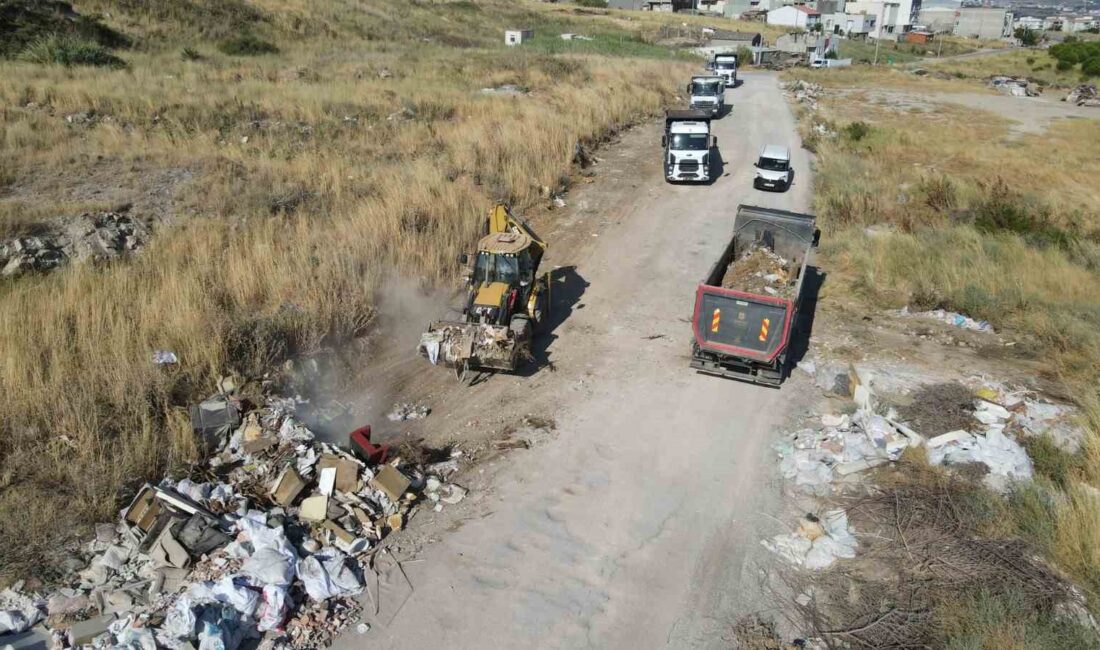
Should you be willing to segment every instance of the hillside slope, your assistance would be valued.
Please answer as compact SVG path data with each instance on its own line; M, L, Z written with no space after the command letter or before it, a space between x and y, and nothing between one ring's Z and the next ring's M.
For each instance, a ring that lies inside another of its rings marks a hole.
M528 207L567 183L577 144L586 146L669 103L691 63L646 36L653 24L588 10L496 0L410 3L283 0L91 1L74 6L81 19L121 36L114 42L45 29L27 38L38 54L19 49L0 66L0 242L83 227L108 213L125 216L152 233L138 252L107 263L62 263L52 274L23 273L0 280L0 476L0 511L24 516L0 518L0 568L8 578L31 571L46 579L44 559L87 523L109 516L140 482L197 457L184 406L211 392L216 377L231 373L255 379L289 359L342 345L370 328L379 281L397 274L424 286L453 279L455 254L474 239L493 200ZM505 48L501 30L517 24L533 27L540 36L529 47ZM543 54L560 30L594 35L567 54ZM112 66L81 65L88 50L109 54L122 62ZM164 368L151 362L154 350L173 350L182 363ZM515 85L511 94L481 91Z

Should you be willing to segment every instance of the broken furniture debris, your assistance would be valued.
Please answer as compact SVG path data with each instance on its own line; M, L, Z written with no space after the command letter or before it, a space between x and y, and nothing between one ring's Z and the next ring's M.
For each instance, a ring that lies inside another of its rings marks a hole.
M1063 101L1079 106L1100 107L1100 95L1095 84L1082 84L1077 86L1064 97Z
M21 585L0 593L0 648L30 633L34 642L49 638L53 647L137 648L141 650L199 648L234 650L245 642L267 648L317 648L329 644L344 629L358 623L361 611L355 597L375 578L377 556L387 554L382 539L405 526L423 504L437 510L461 501L468 492L445 478L459 467L455 458L438 465L422 466L389 457L387 448L371 443L369 426L357 430L349 436L354 455L341 447L321 442L294 417L298 401L270 396L261 408L234 396L231 381L219 393L190 410L194 433L206 443L211 458L191 468L189 476L145 484L121 513L119 523L97 525L94 538L72 554L71 571L51 593L20 593Z

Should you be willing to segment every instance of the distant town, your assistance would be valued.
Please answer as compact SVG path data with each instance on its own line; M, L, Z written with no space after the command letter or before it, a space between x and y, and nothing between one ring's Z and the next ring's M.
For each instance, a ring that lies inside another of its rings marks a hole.
M1044 4L1032 0L1026 3L991 2L954 4L930 3L926 6L919 0L811 0L804 2L792 0L609 0L609 7L660 12L685 12L754 20L769 24L828 33L849 38L864 38L927 43L937 34L950 34L960 37L986 40L1019 39L1025 30L1038 34L1051 41L1063 40L1068 34L1086 38L1100 34L1100 2Z

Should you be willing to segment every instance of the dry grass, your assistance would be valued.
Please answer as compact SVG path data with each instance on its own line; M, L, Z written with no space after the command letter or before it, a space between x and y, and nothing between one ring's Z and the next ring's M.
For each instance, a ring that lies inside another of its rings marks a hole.
M310 3L293 0L263 0L258 30L281 48L278 55L239 59L218 54L212 43L226 36L237 13L221 20L174 15L202 5L125 3L111 15L119 28L141 37L122 71L0 63L0 188L0 229L26 229L62 206L67 212L102 207L94 192L74 192L73 187L104 185L119 195L148 191L130 169L192 170L194 179L162 188L172 198L172 214L148 249L130 261L99 268L84 266L0 285L0 513L0 572L8 577L30 569L47 578L40 561L80 525L109 516L136 483L196 456L183 407L210 389L216 376L232 371L255 377L284 359L339 344L361 334L372 318L374 288L384 274L399 273L426 285L452 279L454 254L473 239L491 202L504 199L522 208L539 201L540 187L567 184L575 143L595 144L610 130L640 119L669 103L690 65L669 60L622 58L613 46L604 56L560 57L499 45L502 26L518 21L555 30L567 18L606 30L617 28L603 18L569 17L562 8L506 2L392 3ZM160 371L149 362L154 349L173 349L184 362L178 371ZM507 83L530 89L521 97L484 95L478 89ZM204 58L194 62L179 55L185 44ZM226 3L227 11L244 11L249 5ZM93 118L69 123L72 113Z
M1072 71L1057 71L1056 66L1057 61L1043 50L1015 49L1006 52L988 56L933 62L926 66L927 70L967 79L985 79L994 75L1010 75L1030 78L1047 86L1070 86L1080 83L1080 73Z

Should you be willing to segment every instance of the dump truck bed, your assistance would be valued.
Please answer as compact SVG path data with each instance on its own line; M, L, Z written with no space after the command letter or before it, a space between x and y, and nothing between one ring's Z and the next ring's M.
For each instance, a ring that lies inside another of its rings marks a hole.
M815 221L813 216L773 209L741 205L737 210L732 237L721 256L697 288L693 324L694 336L692 366L703 372L774 385L782 381L791 334L800 304L806 265L814 243Z

